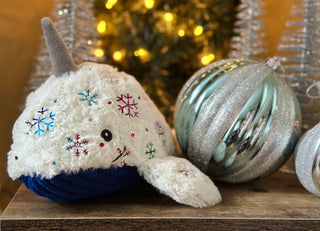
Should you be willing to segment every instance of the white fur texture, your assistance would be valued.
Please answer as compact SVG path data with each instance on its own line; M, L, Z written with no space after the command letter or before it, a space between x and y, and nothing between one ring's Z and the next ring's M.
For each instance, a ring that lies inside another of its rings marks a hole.
M58 77L52 76L34 92L28 96L25 109L14 125L13 132L13 143L8 154L8 172L11 178L16 179L22 175L29 176L40 175L48 180L62 172L71 173L77 173L80 169L99 168L108 168L112 166L137 166L141 175L150 183L163 193L171 197L178 202L196 207L205 207L214 205L222 199L212 181L186 159L168 156L174 154L174 146L169 127L164 118L136 80L131 76L116 70L110 66L91 63L85 63L80 66L78 71Z
M157 158L145 161L140 165L138 169L141 175L143 175L147 182L159 189L161 193L169 196L180 203L201 208L215 205L221 201L221 196L217 188L207 176L203 174L200 170L185 159L174 157L165 157L161 158Z
M28 96L25 109L14 125L13 132L13 143L8 154L8 172L11 178L15 179L23 175L29 176L40 175L45 178L49 179L63 171L67 173L75 173L81 169L96 168L108 168L113 165L118 166L126 165L137 166L142 162L154 157L160 157L173 154L174 149L169 127L164 118L146 94L138 82L131 76L116 70L110 66L91 63L85 63L80 66L78 71L58 77L52 76L34 92ZM136 107L132 106L132 115L126 115L128 111L121 111L120 106L124 106L124 102L118 101L121 96L129 96L133 97L129 101L137 103ZM46 124L52 122L53 128L42 123L40 125L44 131L38 134L36 120L46 116ZM112 131L112 139L108 143L102 138L101 133L105 129ZM89 89L90 97L96 95L91 103L83 98L79 93L87 94ZM77 133L79 142L78 147L75 146ZM150 148L155 151L150 154L146 153ZM120 158L114 161L121 153L123 154ZM84 140L88 143L81 144ZM135 116L134 112L139 112ZM47 110L44 114L40 113Z

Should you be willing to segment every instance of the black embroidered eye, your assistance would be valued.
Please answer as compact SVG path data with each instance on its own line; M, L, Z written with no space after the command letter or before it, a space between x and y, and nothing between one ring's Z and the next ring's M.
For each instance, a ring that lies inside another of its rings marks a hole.
M102 129L101 136L106 142L108 142L112 140L112 134L110 130L106 129L104 129L103 131Z

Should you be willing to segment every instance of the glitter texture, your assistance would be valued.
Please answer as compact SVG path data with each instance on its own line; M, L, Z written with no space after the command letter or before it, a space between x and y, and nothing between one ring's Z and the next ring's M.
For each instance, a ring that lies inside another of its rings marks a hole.
M301 183L307 190L316 195L320 196L320 186L319 188L320 176L318 175L313 175L314 169L320 167L315 165L316 161L319 157L320 151L320 141L319 137L320 129L320 124L317 124L316 126L304 134L302 138L299 141L295 150L294 157L295 161L295 170L298 177Z
M187 83L180 94L176 106L175 125L178 141L190 160L206 173L220 180L230 182L243 182L269 175L280 167L289 157L299 136L301 123L300 109L296 99L289 87L281 80L271 68L265 64L247 60L222 60L198 71Z
M241 57L250 59L258 57L266 51L265 46L266 45L265 38L265 34L263 30L265 27L265 23L261 16L264 14L264 3L260 0L240 0L239 11L237 15L238 20L235 23L234 31L235 35L232 37L230 45L232 49L229 55L230 58L236 58Z
M319 108L320 104L319 77L320 68L319 63L319 52L320 46L319 42L320 36L319 32L320 14L320 5L318 0L301 0L296 2L296 4L292 5L290 21L289 19L286 23L287 29L281 39L281 42L278 46L279 59L283 65L281 75L292 88L294 91L298 99L301 106L303 124L302 125L302 131L303 133L312 128L319 122L320 118Z

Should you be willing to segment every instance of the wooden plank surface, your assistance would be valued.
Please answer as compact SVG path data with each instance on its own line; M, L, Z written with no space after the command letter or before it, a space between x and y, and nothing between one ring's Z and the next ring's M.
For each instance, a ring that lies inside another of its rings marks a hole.
M134 227L138 230L206 230L210 229L219 230L320 230L320 198L309 193L302 187L294 175L279 172L266 179L249 183L234 185L218 183L217 185L222 193L223 201L216 206L208 208L198 209L176 203L169 198L160 194L149 185L144 184L112 194L94 198L65 203L53 203L46 199L37 196L23 186L21 186L13 199L1 217L1 230L112 230L126 230Z

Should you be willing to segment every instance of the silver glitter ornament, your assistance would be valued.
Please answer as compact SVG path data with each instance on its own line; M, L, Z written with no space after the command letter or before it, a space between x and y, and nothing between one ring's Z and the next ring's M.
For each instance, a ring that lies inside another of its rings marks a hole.
M297 100L292 91L283 80L279 79L275 71L279 66L278 62L272 59L267 60L265 64L250 60L243 60L229 59L213 63L201 69L190 78L182 89L177 99L175 115L175 127L177 138L182 150L186 153L189 159L202 170L216 179L228 182L244 182L255 179L268 176L282 166L292 153L300 133L301 119L300 109Z
M320 196L320 123L314 127L310 130L305 133L299 141L295 149L294 156L295 170L298 177L301 183L307 190L316 195Z

